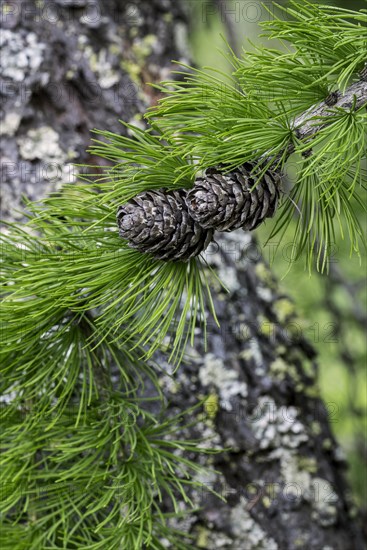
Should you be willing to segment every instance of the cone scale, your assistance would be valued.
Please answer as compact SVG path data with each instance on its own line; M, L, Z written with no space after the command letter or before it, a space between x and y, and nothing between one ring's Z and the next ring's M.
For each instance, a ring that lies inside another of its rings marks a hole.
M117 217L120 237L128 240L129 246L145 253L151 253L156 258L162 260L176 260L187 261L201 253L206 248L213 238L213 230L204 228L193 219L189 213L185 200L187 191L182 189L172 191L158 190L147 191L138 195L118 208Z
M225 173L219 168L206 169L204 176L197 177L191 190L151 190L141 193L118 208L117 215L120 236L128 241L129 246L145 253L149 253L159 260L176 260L187 261L204 251L213 238L215 231L230 231L241 228L249 232L259 226L265 219L273 216L278 204L281 177L278 172L267 170L258 181L251 175L252 165L245 164L235 170Z

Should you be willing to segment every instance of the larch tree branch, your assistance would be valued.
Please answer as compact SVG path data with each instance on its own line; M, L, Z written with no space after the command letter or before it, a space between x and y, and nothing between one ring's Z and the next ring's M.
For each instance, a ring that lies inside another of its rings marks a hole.
M325 406L318 392L316 353L304 334L304 321L299 319L292 303L269 269L255 240L249 233L219 234L207 250L205 258L228 287L228 294L212 279L215 306L220 326L208 323L208 349L199 343L188 351L188 358L174 375L164 353L155 357L161 368L157 374L167 402L167 414L180 413L205 398L205 406L193 418L193 425L182 430L182 439L196 435L207 448L227 449L214 457L202 455L200 460L209 474L200 479L202 490L193 489L190 496L199 508L184 519L174 514L170 524L193 535L193 548L232 550L291 550L310 547L320 550L363 550L363 533L345 481L345 462L331 431L332 421L338 421L338 402ZM171 58L187 61L187 17L183 3L172 0L150 0L129 4L116 0L106 0L103 4L61 0L49 3L47 12L36 2L18 3L6 18L3 42L6 60L1 89L5 103L3 125L4 132L2 172L4 178L3 207L7 219L22 217L13 210L19 205L22 192L34 200L58 189L70 160L95 164L104 162L84 152L90 141L89 129L95 126L121 132L118 119L140 122L139 115L159 97L144 82L164 80L172 68ZM157 508L170 510L169 503L157 498ZM365 84L358 83L353 93L366 94ZM209 491L213 488L228 500L223 502ZM202 329L197 327L197 342L205 341ZM147 382L147 396L152 397L155 391ZM93 532L93 519L88 519L87 532ZM85 11L86 4L96 6L96 12ZM346 106L352 100L350 95L339 104ZM189 505L182 500L179 507L185 511ZM208 472L214 466L218 473Z

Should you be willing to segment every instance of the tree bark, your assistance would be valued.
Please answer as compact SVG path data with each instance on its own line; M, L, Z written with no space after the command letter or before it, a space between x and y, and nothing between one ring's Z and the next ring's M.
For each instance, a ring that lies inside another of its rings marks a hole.
M292 303L271 273L254 238L248 233L234 232L222 236L217 244L208 250L206 257L229 289L229 293L216 289L214 300L220 326L210 325L207 351L197 346L190 352L193 359L176 373L173 401L178 410L193 405L199 396L207 398L194 432L203 439L209 436L213 438L211 446L232 447L227 453L215 455L213 467L221 472L203 481L203 492L195 498L203 508L191 525L201 536L202 548L246 549L279 549L314 548L339 550L364 548L363 536L344 476L346 465L343 455L332 433L332 424L338 421L338 403L323 403L317 384L318 365L315 351L303 334L304 321L298 317ZM226 504L210 494L210 487L227 498Z
M167 0L154 0L150 2L59 0L40 2L15 0L7 2L2 14L2 69L0 75L2 103L2 209L4 217L20 219L22 194L33 200L41 198L48 192L58 190L63 182L73 182L82 169L77 169L71 164L101 164L103 160L91 156L86 150L91 141L91 130L99 128L121 133L125 131L119 120L141 124L140 115L157 100L157 92L146 82L158 82L166 78L173 67L172 58L187 62L185 34L185 14L180 6Z
M213 280L214 299L220 327L209 320L208 349L204 350L199 327L195 349L189 349L189 358L171 378L171 369L163 356L157 357L168 374L159 374L170 412L182 411L206 397L205 406L197 415L195 426L181 436L197 435L206 446L231 448L211 458L202 455L199 460L219 471L202 480L202 492L194 491L191 497L200 508L186 519L172 522L194 534L197 548L242 550L265 549L291 550L310 547L320 550L358 550L363 548L363 534L344 479L345 463L331 431L332 421L337 420L335 404L325 405L320 398L317 386L317 367L315 351L304 336L302 326L292 304L271 273L254 238L240 231L218 237L205 254L208 263L214 267L229 289L228 294ZM3 218L22 219L21 194L35 200L59 188L62 182L74 181L82 168L74 168L71 163L100 165L103 161L85 152L91 140L90 129L97 128L124 133L118 119L141 124L140 114L157 101L157 92L145 84L166 79L173 67L171 59L188 62L187 35L188 16L182 5L172 0L142 0L137 3L107 0L102 3L79 0L56 0L52 2L8 2L3 15L1 94L3 99L2 126L2 185ZM226 498L225 503L210 493L211 487Z

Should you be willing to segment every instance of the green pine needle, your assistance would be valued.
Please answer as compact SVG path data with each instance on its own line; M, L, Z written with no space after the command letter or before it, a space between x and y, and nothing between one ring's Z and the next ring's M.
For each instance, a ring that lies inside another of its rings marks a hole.
M295 216L293 259L305 254L309 268L326 269L338 234L349 239L351 252L359 254L366 241L359 217L365 206L366 160L366 108L343 110L330 107L330 117L311 119L318 131L302 139L294 127L295 119L336 90L343 91L358 79L367 57L367 10L358 12L293 0L283 21L281 5L278 17L262 24L266 37L280 41L281 49L254 47L238 59L231 51L227 55L234 72L228 76L213 69L198 70L185 67L178 72L183 79L162 83L159 88L166 96L145 115L150 127L144 130L123 123L128 137L99 130L90 152L109 161L105 168L91 166L77 184L68 185L38 204L27 203L27 224L6 224L0 237L1 331L1 481L2 485L0 546L6 550L140 548L163 550L166 541L179 550L193 549L193 541L174 527L171 520L180 515L183 502L189 513L194 507L189 490L202 488L196 478L202 469L187 453L210 453L196 442L177 439L186 422L197 422L197 408L167 419L164 408L157 417L149 411L149 401L142 398L147 384L155 389L154 400L163 401L153 354L160 349L175 366L182 361L187 343L194 344L195 327L201 323L204 332L208 311L215 317L206 262L197 257L189 262L164 262L132 249L117 235L116 208L145 190L191 188L198 172L222 163L228 170L250 161L261 171L275 165L284 172L285 192L269 236L281 238ZM294 162L298 168L295 180L288 182L286 175Z

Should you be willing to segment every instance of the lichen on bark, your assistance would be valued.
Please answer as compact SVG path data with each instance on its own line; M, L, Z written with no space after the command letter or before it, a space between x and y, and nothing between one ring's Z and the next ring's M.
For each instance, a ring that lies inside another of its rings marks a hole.
M212 286L220 327L209 323L207 351L199 342L204 339L198 326L196 349L187 349L189 358L174 375L164 356L156 356L163 369L159 371L160 383L169 404L168 413L182 411L206 398L207 407L197 413L197 421L190 430L182 431L181 437L198 436L206 446L229 448L213 457L201 455L198 459L209 468L214 466L218 473L202 480L202 491L190 495L201 508L183 520L176 518L171 522L193 534L198 548L233 550L316 548L326 550L358 550L363 548L363 537L344 480L344 465L331 431L327 411L316 392L316 353L300 332L290 337L286 324L296 316L284 292L269 269L254 238L241 231L218 237L216 247L207 249L205 257L229 287L227 295L213 279ZM109 0L99 5L101 15L94 21L85 11L85 2L61 1L54 3L54 20L45 19L42 26L36 18L41 4L29 2L35 17L22 17L22 10L5 18L5 44L8 59L1 77L4 103L3 175L6 180L2 190L4 214L8 219L16 217L22 192L32 199L39 199L55 187L43 170L53 162L63 167L70 161L95 164L101 161L84 153L90 142L90 128L106 128L117 133L124 131L117 119L131 121L157 100L157 92L144 83L165 79L172 68L172 58L188 61L184 39L188 21L181 3L170 0L141 1L138 5ZM207 491L209 486L227 499L223 501ZM46 135L50 138L46 154L41 141Z

